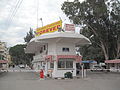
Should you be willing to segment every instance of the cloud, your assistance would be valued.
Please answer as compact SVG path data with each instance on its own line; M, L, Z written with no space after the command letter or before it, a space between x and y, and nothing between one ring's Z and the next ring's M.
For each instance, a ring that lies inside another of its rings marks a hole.
M17 44L20 43L24 43L24 37L25 37L27 32L28 32L30 27L36 29L37 23L37 0L23 0L22 4L21 5L18 9L16 13L12 19L10 18L14 9L15 9L16 5L16 3L19 1L17 0L0 0L0 32L0 39L3 41L8 43L8 46L12 46ZM39 0L39 8L38 19L42 18L43 20L43 24L46 25L59 20L61 19L58 17L61 17L64 22L62 23L70 23L68 19L65 14L61 11L61 6L64 1L67 1L65 0L43 0L45 1ZM38 24L40 28L41 26L41 22L39 19ZM72 0L68 0L70 1Z

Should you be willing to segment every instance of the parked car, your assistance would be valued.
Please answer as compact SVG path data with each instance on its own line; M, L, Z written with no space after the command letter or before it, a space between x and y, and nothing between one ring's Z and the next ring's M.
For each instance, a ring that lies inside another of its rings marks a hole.
M21 68L25 68L25 65L22 64L18 66Z
M104 68L98 65L96 65L92 67L91 71L103 71L104 69Z

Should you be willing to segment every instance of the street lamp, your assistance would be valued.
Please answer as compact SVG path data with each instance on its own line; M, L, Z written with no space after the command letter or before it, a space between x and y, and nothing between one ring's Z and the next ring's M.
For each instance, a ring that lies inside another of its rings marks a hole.
M42 26L43 28L43 22L42 18L40 18Z

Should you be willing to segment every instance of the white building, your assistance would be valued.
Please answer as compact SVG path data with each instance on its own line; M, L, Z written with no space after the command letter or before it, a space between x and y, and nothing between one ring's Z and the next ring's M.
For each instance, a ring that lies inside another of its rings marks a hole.
M9 56L8 50L6 46L6 42L1 42L0 40L0 70L3 69L7 69L8 65L8 54Z
M72 32L68 31L70 32L62 32L50 33L45 35L41 35L37 37L32 39L28 44L25 51L27 53L32 53L36 55L33 58L33 62L32 60L33 65L33 69L38 70L43 69L44 71L44 75L48 75L54 78L59 77L64 77L64 74L67 72L72 72L73 76L76 76L76 63L81 61L82 57L83 56L80 56L76 55L76 47L81 45L90 44L90 43L89 39L84 36L80 34L74 33L76 32Z

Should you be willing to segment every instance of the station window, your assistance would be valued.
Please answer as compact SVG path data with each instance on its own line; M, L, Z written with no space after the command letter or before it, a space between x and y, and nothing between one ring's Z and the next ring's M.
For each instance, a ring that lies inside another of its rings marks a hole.
M65 61L61 60L59 60L58 63L58 68L65 68Z
M62 48L62 51L65 52L69 52L69 48L64 48L66 47Z
M54 62L51 62L50 64L50 68L54 68Z
M41 54L43 52L43 48L41 46L40 51Z
M73 68L73 61L66 61L66 68Z
M44 44L44 50L46 50L46 46Z
M115 67L115 64L113 63L110 65L113 67Z
M65 59L59 59L58 62L58 68L61 69L72 69L73 67L73 60L75 59L67 59L63 58Z

